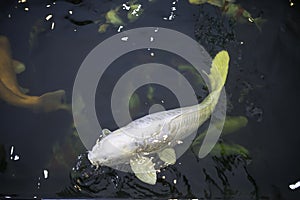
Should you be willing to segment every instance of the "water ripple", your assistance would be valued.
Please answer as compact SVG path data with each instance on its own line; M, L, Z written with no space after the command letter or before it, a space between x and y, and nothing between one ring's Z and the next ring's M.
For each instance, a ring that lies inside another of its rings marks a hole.
M59 195L65 197L75 196L100 197L108 197L112 198L116 197L121 198L156 198L193 198L190 185L186 177L179 172L176 168L176 166L171 166L160 171L157 176L157 181L156 185L149 185L138 180L134 175L135 174L121 172L105 166L97 168L91 165L88 160L86 154L80 156L75 166L70 173L71 185L58 194Z

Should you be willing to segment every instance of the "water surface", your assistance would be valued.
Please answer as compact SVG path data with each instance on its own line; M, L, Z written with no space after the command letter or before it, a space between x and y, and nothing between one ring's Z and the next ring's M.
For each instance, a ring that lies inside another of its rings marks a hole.
M194 6L183 0L175 2L174 18L168 18L171 14L172 1L155 1L151 3L145 0L139 2L143 5L144 13L136 22L126 24L122 30L148 26L171 28L186 34L195 39L206 48L212 57L221 49L228 49L231 59L226 87L229 103L228 116L245 116L249 119L247 126L230 135L222 137L220 141L242 145L249 151L251 157L246 159L240 155L222 156L210 156L199 160L190 149L172 166L165 168L158 176L158 182L154 187L142 183L132 174L120 172L106 167L97 170L88 163L85 150L76 136L72 127L72 116L64 111L43 114L38 114L0 102L1 135L0 146L0 197L8 196L21 198L46 197L74 198L87 197L120 198L172 198L251 199L296 199L300 197L299 189L291 190L288 186L300 180L300 164L297 150L300 140L298 129L299 96L298 92L300 88L299 79L300 21L299 6L296 1L292 7L289 0L266 1L237 1L254 16L261 16L267 20L260 31L251 23L233 23L221 14L219 9L210 5ZM66 90L68 102L71 103L72 89L76 74L84 58L94 47L107 38L117 33L118 27L109 27L105 33L98 33L99 24L90 23L101 18L106 11L126 2L120 1L44 1L28 1L22 4L17 1L1 1L0 6L0 34L8 37L11 42L13 57L25 63L27 67L25 72L18 76L19 84L30 89L30 94L41 94L45 92L60 89ZM101 80L105 86L97 89L96 102L97 113L101 125L113 130L117 128L109 108L111 89L127 67L143 62L147 62L151 58L145 50L116 61ZM173 94L166 89L153 85L156 89L152 100L147 99L148 85L136 92L140 95L140 106L130 111L134 118L147 114L151 105L160 103L167 109L175 108L178 104ZM207 93L205 88L199 87L199 102ZM163 59L166 64L175 65L181 60ZM49 173L49 177L45 178L44 169ZM50 20L45 20L49 14L53 15ZM137 56L136 63L130 57Z

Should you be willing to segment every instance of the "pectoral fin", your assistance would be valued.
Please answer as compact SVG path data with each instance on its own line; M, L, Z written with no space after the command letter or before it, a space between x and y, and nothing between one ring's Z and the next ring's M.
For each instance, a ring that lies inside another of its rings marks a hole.
M157 178L155 167L154 169L154 164L151 159L147 157L139 156L138 158L130 160L130 165L132 170L137 178L141 180L141 181L155 186Z
M104 138L106 136L112 133L111 132L109 129L103 129L102 132Z
M174 149L172 148L167 148L162 151L158 153L159 158L166 163L171 164L173 164L171 165L175 164L176 160L176 154Z
M28 88L24 88L20 86L19 87L20 91L25 94L29 93L29 89Z
M16 60L12 60L12 66L15 73L18 74L23 73L21 72L25 71L25 65L21 62Z
M102 131L102 135L99 135L101 136L97 139L96 143L99 143L101 139L112 133L109 129L103 129Z

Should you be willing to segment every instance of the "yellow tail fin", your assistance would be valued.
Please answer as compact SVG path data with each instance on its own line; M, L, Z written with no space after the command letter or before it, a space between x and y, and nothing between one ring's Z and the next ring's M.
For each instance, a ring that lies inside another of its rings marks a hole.
M212 62L212 66L210 72L210 73L208 76L210 81L211 87L211 91L214 91L222 89L226 81L227 76L228 72L229 60L230 59L227 51L223 50L224 51L220 51L215 57Z

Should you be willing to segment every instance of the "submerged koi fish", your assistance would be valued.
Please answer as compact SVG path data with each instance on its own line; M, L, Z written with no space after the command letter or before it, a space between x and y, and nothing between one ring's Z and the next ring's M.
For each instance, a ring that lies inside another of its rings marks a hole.
M221 7L226 3L224 2L228 2L232 3L236 1L234 0L189 0L189 3L193 4L198 5L206 3L208 3L215 6Z
M176 154L173 148L178 142L187 137L197 130L199 126L203 124L210 116L214 109L218 101L222 89L225 83L227 77L229 60L229 54L225 51L220 51L213 60L211 70L208 76L212 92L206 97L202 103L192 106L154 113L147 115L132 122L127 125L112 132L107 129L102 130L104 136L100 141L99 140L88 154L88 158L93 165L99 166L103 165L110 166L116 166L120 164L129 163L132 170L138 179L146 183L155 185L157 179L153 161L152 162L151 154L157 153L160 159L167 164L175 164L176 160Z
M198 5L206 3L216 6L220 8L221 8L222 12L229 17L230 17L239 22L242 23L247 21L251 23L254 23L261 32L261 26L266 20L260 17L254 18L252 17L250 13L241 6L237 4L233 3L236 1L232 0L189 0L189 3Z
M9 104L15 106L31 109L35 111L42 111L47 112L54 111L60 109L70 109L67 105L62 103L62 100L64 100L65 94L65 90L59 90L52 92L46 93L40 96L32 96L26 95L18 84L16 76L16 73L19 73L25 70L25 66L20 62L12 59L11 56L10 44L7 38L3 36L0 36L0 98Z
M261 26L266 20L260 17L254 18L252 17L250 13L239 5L231 3L225 3L223 7L222 6L222 11L228 16L233 18L237 21L242 22L240 23L247 21L251 23L254 23L259 30L261 31Z

